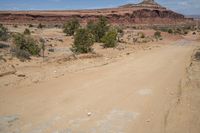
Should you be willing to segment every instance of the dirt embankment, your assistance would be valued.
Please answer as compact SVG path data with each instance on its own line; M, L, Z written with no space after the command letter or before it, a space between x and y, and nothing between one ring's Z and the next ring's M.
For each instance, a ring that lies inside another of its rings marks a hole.
M166 115L166 123L165 132L168 133L198 133L200 130L200 121L199 117L200 107L200 89L199 91L200 85L200 47L196 49L195 49L192 56L191 57L191 63L186 70L186 74L182 80L181 79L180 85L178 89L177 98L175 104L171 107Z

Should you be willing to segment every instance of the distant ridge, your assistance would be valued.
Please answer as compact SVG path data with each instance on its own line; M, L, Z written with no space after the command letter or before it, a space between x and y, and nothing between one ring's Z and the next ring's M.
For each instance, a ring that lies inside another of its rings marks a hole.
M54 10L50 11L47 10L43 11L0 11L0 23L11 24L36 24L41 23L53 25L57 25L62 24L71 19L74 18L79 19L80 23L85 24L89 21L96 21L99 17L104 16L107 18L110 23L118 25L124 25L126 26L135 24L142 25L172 25L183 24L193 22L193 19L187 18L183 15L175 12L164 7L160 5L153 0L145 0L140 3L136 4L127 4L119 7L113 8L96 9L80 10L66 10L58 11Z
M187 18L193 18L199 20L200 20L200 15L186 15Z
M166 8L160 5L153 0L145 0L137 4L131 4L131 3L120 6L118 7L121 8L133 8L136 7L134 8L138 7L142 7L145 8L143 7L149 8L153 8L166 9Z

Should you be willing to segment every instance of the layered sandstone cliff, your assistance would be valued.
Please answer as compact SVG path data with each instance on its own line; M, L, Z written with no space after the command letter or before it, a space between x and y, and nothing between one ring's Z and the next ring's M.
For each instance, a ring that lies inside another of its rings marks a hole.
M101 16L105 16L111 23L116 24L123 24L127 25L136 24L171 24L184 23L188 21L191 21L191 19L187 19L182 15L180 14L167 9L166 8L161 6L152 0L144 0L144 1L138 4L129 4L121 6L118 8L101 9L93 10L75 10L53 11L1 11L0 14L0 23L40 23L59 24L63 23L68 20L72 18L76 18L78 19L83 23L85 23L90 20L95 20L99 18Z

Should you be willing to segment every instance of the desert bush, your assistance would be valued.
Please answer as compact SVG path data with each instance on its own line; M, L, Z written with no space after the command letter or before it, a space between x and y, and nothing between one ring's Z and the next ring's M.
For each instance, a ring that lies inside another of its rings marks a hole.
M192 26L186 26L185 29L190 30L192 29Z
M196 52L195 54L195 58L196 60L200 60L200 52Z
M138 35L140 38L145 38L145 34L143 32L139 32Z
M157 40L161 38L162 36L161 37L161 32L157 31L154 33L154 36L156 39Z
M30 30L26 28L24 31L24 35L30 35L31 34Z
M92 48L91 48L94 43L94 37L91 32L87 29L81 29L77 30L77 31L74 38L74 43L72 49L73 52L76 53L87 53L92 51Z
M31 24L29 24L29 28L35 27Z
M98 21L95 23L92 21L88 22L87 27L92 34L93 34L96 42L101 42L101 39L106 33L109 29L108 22L106 18L104 17L100 17Z
M133 29L137 29L137 27L136 26L132 26Z
M123 34L123 28L118 26L113 27L117 30L117 33Z
M96 29L96 23L95 22L91 20L91 22L90 20L87 24L87 28L91 33L95 31Z
M5 41L8 40L9 36L8 31L7 27L6 29L1 23L0 25L0 39L1 41Z
M194 35L196 35L196 32L191 33Z
M12 26L15 28L17 28L19 26L16 24Z
M166 27L159 27L158 29L156 28L155 30L159 30L163 32L168 32L169 29Z
M177 34L182 34L182 30L179 28L177 28L176 31Z
M101 40L104 44L103 46L106 48L108 48L115 47L117 43L117 33L116 29L113 29L109 31L106 33L106 36L105 34Z
M28 51L20 49L15 47L16 48L14 48L11 50L13 54L13 56L15 56L22 61L28 60L32 59L30 57L30 53Z
M184 31L184 35L187 35L188 33L188 31Z
M43 26L41 23L39 23L37 28L40 29L44 28L44 24Z
M168 33L171 34L173 33L173 30L172 29L168 29Z
M67 34L66 35L70 36L74 35L74 34L76 31L76 29L77 31L80 26L80 24L78 20L76 19L72 19L70 20L64 24L63 28L63 32Z
M102 37L104 36L109 29L108 22L106 18L104 17L100 17L97 23L96 31L95 38L96 42L100 42Z
M27 52L31 55L39 55L41 49L39 47L36 40L35 40L30 36L26 36L22 34L18 34L20 33L14 35L14 41L13 41L15 45L16 49L22 50Z

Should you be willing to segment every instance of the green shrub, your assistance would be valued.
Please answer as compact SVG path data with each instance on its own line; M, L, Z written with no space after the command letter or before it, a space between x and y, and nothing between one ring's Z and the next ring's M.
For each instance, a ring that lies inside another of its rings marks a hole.
M173 33L173 30L172 29L168 29L168 33L171 34Z
M136 26L132 26L133 29L137 29L137 27Z
M154 33L154 36L156 39L157 40L161 38L162 36L161 37L161 32L157 31Z
M196 52L195 55L195 59L199 60L200 62L200 52Z
M89 21L87 24L87 28L91 33L95 31L96 29L96 23L93 21Z
M31 24L29 24L29 28L35 27ZM41 26L40 25L40 27L41 27Z
M14 36L14 43L16 48L20 50L23 50L27 52L31 55L39 55L40 51L41 50L37 44L37 41L32 38L33 37L22 35L24 34L19 34L19 33L15 35Z
M3 41L7 41L9 37L8 30L9 29L5 28L1 23L0 26L0 40Z
M123 34L123 29L121 27L117 26L115 26L115 28L119 34L120 33Z
M41 29L44 28L44 24L43 26L40 22L37 28Z
M96 42L101 42L101 39L106 33L109 29L108 22L106 18L104 17L100 17L98 21L95 23L92 21L88 22L87 27L92 34L93 34Z
M100 42L102 37L104 36L109 29L108 22L106 18L104 17L100 17L97 23L96 31L95 38L96 42Z
M179 28L177 28L176 31L177 34L182 34L182 30Z
M164 32L168 32L169 29L166 27L161 27L157 29L161 31Z
M111 30L107 32L105 36L104 34L104 36L101 40L104 44L105 49L106 48L115 47L117 43L117 31L115 30Z
M87 53L92 51L92 48L91 47L94 43L94 38L90 31L87 29L81 29L77 30L77 31L74 38L74 43L72 49L73 52L78 53Z
M159 38L161 37L161 32L157 31L154 33L155 38L156 37L160 37Z
M30 35L31 34L30 30L26 28L24 31L24 35Z
M139 36L141 37L139 38L145 38L145 34L143 32L139 32L138 35Z
M66 23L64 24L63 28L63 32L67 34L66 35L70 36L74 35L74 34L76 31L80 26L80 24L78 20L76 19L72 19L70 20Z

